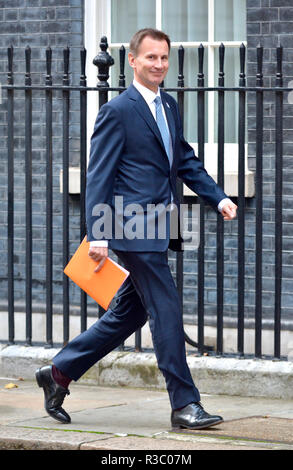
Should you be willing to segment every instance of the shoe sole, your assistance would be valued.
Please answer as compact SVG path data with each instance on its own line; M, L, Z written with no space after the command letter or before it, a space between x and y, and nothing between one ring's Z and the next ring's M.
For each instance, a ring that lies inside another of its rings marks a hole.
M71 423L71 419L69 416L69 419L59 419L59 418L55 416L57 415L51 414L47 409L46 411L49 416L57 421L62 424L69 424Z
M173 425L172 423L172 427L175 431L175 429L187 429L192 430L207 429L213 426L220 424L224 422L224 420L221 420L214 423L208 425L204 425L193 427L192 427L185 425Z

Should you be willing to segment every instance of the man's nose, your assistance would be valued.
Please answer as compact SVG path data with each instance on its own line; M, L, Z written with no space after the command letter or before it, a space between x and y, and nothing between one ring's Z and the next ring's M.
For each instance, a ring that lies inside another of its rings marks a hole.
M159 58L156 60L155 67L160 68L162 68L163 64L161 58Z

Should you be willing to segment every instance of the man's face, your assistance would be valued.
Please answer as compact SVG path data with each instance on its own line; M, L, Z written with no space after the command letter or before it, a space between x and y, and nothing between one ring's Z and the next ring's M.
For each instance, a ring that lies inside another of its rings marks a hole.
M169 51L167 42L164 40L155 40L148 36L146 36L140 44L136 57L134 57L132 53L129 53L129 63L134 71L134 78L141 84L157 93L158 87L165 77L167 73L169 65L168 61Z

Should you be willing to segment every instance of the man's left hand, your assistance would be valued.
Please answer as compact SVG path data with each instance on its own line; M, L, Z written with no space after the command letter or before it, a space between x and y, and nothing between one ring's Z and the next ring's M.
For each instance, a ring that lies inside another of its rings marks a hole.
M236 205L231 201L229 202L227 202L223 207L221 212L224 218L224 220L231 220L235 218L237 214L237 205Z

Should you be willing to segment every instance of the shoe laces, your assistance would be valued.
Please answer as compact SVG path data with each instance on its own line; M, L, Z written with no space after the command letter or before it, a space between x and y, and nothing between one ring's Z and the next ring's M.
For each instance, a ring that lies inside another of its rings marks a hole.
M62 404L64 400L66 395L70 395L70 393L69 389L65 389L60 387L58 391L59 398L63 401L61 401Z

